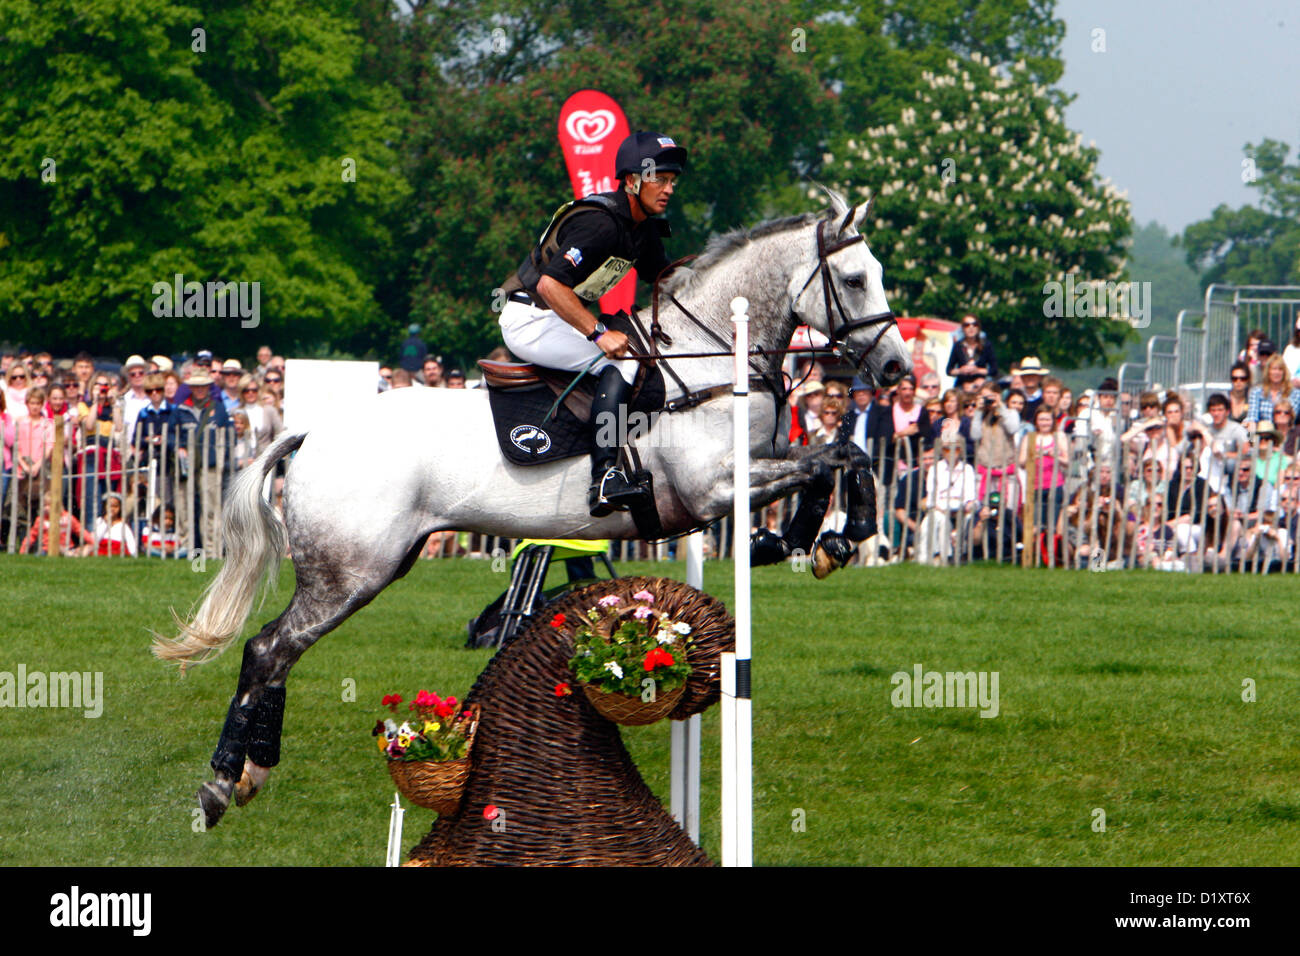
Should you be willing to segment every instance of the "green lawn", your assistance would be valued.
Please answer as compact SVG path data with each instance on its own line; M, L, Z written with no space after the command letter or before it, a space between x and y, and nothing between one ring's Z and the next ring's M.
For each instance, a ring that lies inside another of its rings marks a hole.
M892 567L843 571L822 582L784 567L754 572L755 859L758 864L869 865L1300 865L1300 618L1297 579L961 568ZM213 572L153 561L61 560L0 556L7 621L0 631L0 671L103 671L106 701L98 720L60 709L0 709L0 864L381 865L393 788L368 735L382 694L426 687L463 696L491 652L463 650L464 623L507 584L485 561L427 561L303 657L289 683L283 759L264 794L207 834L192 831L192 808L236 680L239 648L183 678L148 655L149 627L167 631L170 606L187 607ZM999 672L1000 715L983 720L974 709L894 708L890 676L920 663L926 670ZM624 729L625 738L650 786L667 799L668 728ZM703 812L705 848L718 857L717 711L705 715ZM731 602L731 565L711 562L706 571L707 590ZM286 566L278 595L250 622L249 634L284 606L293 584ZM416 843L434 815L415 807L406 816L405 845ZM622 570L682 577L682 564L637 564ZM1246 677L1257 685L1257 702L1241 700ZM1095 807L1105 811L1106 832L1092 830ZM355 681L357 703L342 700L349 681ZM807 832L791 828L801 810Z

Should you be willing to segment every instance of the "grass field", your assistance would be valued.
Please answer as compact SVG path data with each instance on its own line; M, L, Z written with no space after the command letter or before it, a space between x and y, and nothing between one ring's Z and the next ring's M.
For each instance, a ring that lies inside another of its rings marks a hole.
M1295 865L1300 864L1300 583L1293 578L1201 577L1139 572L1098 574L1001 568L844 570L822 583L784 567L754 572L755 861L761 865ZM239 648L181 678L148 655L148 627L167 631L170 606L187 607L213 572L194 573L186 563L0 557L6 620L0 631L0 671L103 671L105 704L98 720L67 709L0 709L0 865L382 865L392 787L369 735L383 693L430 688L463 696L491 652L463 650L464 623L507 584L486 562L427 561L306 654L290 677L282 762L264 793L209 833L194 833L192 808L237 677ZM999 672L1000 715L985 720L973 709L894 708L890 676L920 663L926 670ZM667 800L668 731L660 726L623 730L649 786ZM703 803L705 850L718 858L717 711L704 716ZM705 588L730 603L731 565L710 563ZM249 625L249 634L287 602L293 580L286 566L278 595ZM417 843L434 814L411 807L404 842ZM681 578L683 565L641 563L620 569ZM1255 703L1241 699L1247 677L1257 686ZM1097 807L1105 811L1105 833L1092 829ZM343 701L347 681L355 681L357 702ZM807 832L791 827L801 809Z

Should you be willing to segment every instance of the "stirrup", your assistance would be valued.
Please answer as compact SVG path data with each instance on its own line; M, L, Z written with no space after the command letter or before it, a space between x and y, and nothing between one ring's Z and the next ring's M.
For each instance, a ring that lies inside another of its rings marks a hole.
M589 489L588 501L591 515L595 517L603 517L615 510L627 510L644 503L648 503L649 495L647 489L630 481L620 467L610 466L599 479L594 480Z

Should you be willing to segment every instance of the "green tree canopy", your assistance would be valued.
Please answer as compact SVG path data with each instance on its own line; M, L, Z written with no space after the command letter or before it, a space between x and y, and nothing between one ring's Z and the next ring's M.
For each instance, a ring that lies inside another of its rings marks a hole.
M1254 164L1255 178L1248 183L1259 192L1259 206L1245 206L1234 210L1224 204L1217 207L1209 218L1189 225L1182 236L1188 262L1200 272L1203 288L1215 283L1243 285L1286 285L1300 282L1300 162L1287 164L1289 146L1267 138L1261 143L1244 147L1248 160Z
M7 0L0 68L0 321L5 336L57 349L176 350L206 346L247 355L262 341L297 349L373 335L384 321L372 287L392 248L383 217L407 190L394 148L398 99L355 77L362 46L348 0L322 0L308 8L291 0L269 0L255 4L180 4L158 0ZM157 319L151 311L154 283L170 281L177 272L188 281L259 281L261 325L252 330L229 318ZM355 161L355 182L344 181L345 160Z
M969 310L979 316L988 333L1007 355L1033 354L1060 367L1084 365L1131 337L1128 323L1090 316L1046 316L1044 284L1076 272L1076 282L1124 279L1124 241L1131 228L1128 202L1096 172L1097 154L1065 127L1057 108L1023 63L1002 71L977 53L969 61L946 60L942 70L922 72L923 85L893 121L850 138L825 157L827 174L835 184L860 198L875 196L874 227L867 236L885 267L885 284L895 311L951 318Z

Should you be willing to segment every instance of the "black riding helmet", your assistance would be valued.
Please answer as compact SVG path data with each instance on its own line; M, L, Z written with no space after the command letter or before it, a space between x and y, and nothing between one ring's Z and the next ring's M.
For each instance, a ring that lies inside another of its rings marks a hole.
M645 160L653 160L655 172L683 173L687 164L687 152L685 148L678 146L672 138L657 132L639 131L628 136L619 147L616 154L616 177L621 180L626 173L641 174Z

